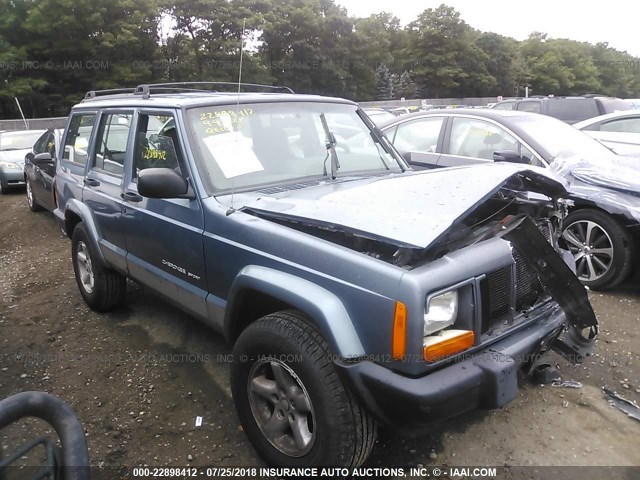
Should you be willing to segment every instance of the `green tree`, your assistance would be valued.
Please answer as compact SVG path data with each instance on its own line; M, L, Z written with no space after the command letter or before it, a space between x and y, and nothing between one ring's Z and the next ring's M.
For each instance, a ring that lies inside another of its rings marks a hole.
M395 98L398 99L404 98L407 99L411 99L415 98L417 90L416 84L411 78L409 72L405 70L400 76L396 76L396 80L394 89L395 93Z
M393 99L393 83L390 72L388 68L385 64L380 64L376 71L376 76L377 80L376 84L375 99L385 101Z
M483 88L494 83L486 67L486 55L473 44L473 31L460 17L460 13L444 4L435 9L428 9L421 13L416 21L409 24L408 29L410 38L406 54L415 64L412 72L422 97L438 97L465 94L465 88L473 88L478 85Z

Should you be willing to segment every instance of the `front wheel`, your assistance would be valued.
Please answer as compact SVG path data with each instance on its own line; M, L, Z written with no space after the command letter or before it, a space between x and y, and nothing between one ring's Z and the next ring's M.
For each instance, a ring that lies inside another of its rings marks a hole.
M376 436L376 425L374 420L357 402L341 383L329 357L330 351L326 342L310 324L305 316L296 311L284 311L265 316L252 324L241 334L234 348L234 361L231 371L231 384L234 399L243 428L258 452L269 464L283 466L357 466L364 462L372 449Z
M80 222L75 228L72 235L72 260L75 276L81 295L89 307L98 311L108 311L120 305L124 299L126 284L126 278L118 273L101 265L94 251L84 224Z
M37 212L42 210L42 208L37 202L34 196L30 179L26 178L26 193L28 205L32 212Z
M574 258L576 263L576 274L583 284L595 290L614 287L626 279L631 271L633 264L633 239L627 230L608 214L594 209L583 209L570 213L564 221L562 236Z

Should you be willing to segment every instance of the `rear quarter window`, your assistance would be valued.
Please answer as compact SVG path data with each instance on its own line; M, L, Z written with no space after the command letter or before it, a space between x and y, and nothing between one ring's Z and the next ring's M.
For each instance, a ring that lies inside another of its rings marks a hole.
M548 115L559 119L568 123L574 123L600 115L595 99L589 98L583 99L553 99L548 101Z

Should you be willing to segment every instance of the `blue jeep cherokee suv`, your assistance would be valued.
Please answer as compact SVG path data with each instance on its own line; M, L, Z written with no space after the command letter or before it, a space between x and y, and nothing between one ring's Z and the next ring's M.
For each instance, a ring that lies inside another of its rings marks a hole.
M72 262L80 293L91 308L104 312L123 302L126 277L144 285L225 335L235 345L231 375L232 393L244 430L259 453L272 465L359 465L371 451L379 422L410 432L472 409L501 407L517 396L519 370L530 370L550 347L574 361L590 353L597 333L597 321L558 236L566 208L563 185L528 166L490 164L413 173L381 132L353 102L284 91L223 93L213 84L155 84L118 92L92 92L72 109L58 156L55 217L72 240Z

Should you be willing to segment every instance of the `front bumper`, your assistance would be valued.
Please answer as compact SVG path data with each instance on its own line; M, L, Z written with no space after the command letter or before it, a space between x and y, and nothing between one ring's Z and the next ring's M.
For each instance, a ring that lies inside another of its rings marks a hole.
M3 188L21 187L25 186L25 181L24 172L21 170L7 169L3 169L0 173L0 180L2 183Z
M369 362L337 365L339 374L368 410L382 422L407 433L422 431L439 421L445 420L474 409L490 409L502 407L516 398L518 390L518 368L535 359L542 345L549 346L568 322L564 313L557 305L552 311L475 354L466 356L462 355L449 365L419 378L410 378L394 372L380 365Z

